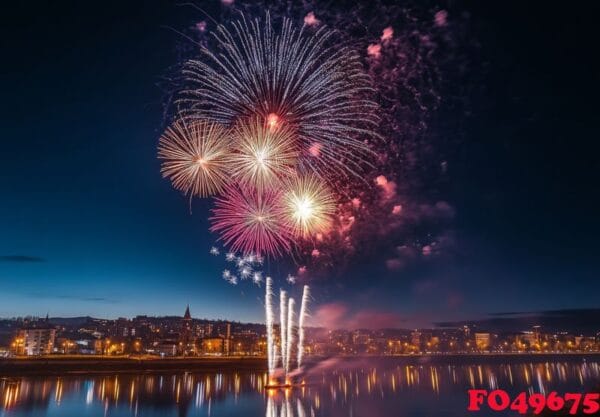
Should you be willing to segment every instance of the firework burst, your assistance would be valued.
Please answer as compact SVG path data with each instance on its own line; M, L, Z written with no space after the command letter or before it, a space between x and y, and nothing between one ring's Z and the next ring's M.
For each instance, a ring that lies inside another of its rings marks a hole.
M285 192L283 198L288 225L293 235L297 237L307 238L318 233L322 233L327 231L331 222L332 216L335 210L335 201L333 196L329 189L320 179L315 176L296 176L289 181L287 190Z
M254 272L252 276L252 279L253 283L259 286L263 280L262 274L259 270L259 272Z
M211 231L220 233L220 239L234 252L240 251L244 254L262 254L274 256L281 255L290 249L290 234L286 225L280 191L273 189L267 189L260 193L239 186L229 186L223 196L217 197L211 220Z
M238 280L237 276L234 275L227 269L223 271L222 276L223 279L233 285L237 285L238 281Z
M170 179L174 187L184 193L201 197L205 197L222 192L230 177L227 167L227 156L229 152L229 141L226 129L217 124L204 121L179 119L166 129L160 139L158 147L158 157L163 160L161 170L163 177Z
M235 150L228 159L231 170L232 177L242 184L249 185L260 191L267 187L273 187L280 183L282 179L288 177L294 173L293 169L296 165L298 154L293 133L289 127L283 126L276 126L269 122L261 121L258 117L246 122L238 122L233 130L232 140L235 144Z
M240 120L258 116L270 127L290 126L297 134L301 151L300 168L304 171L310 171L325 178L330 173L359 176L363 165L373 156L365 139L376 137L373 131L378 122L378 105L369 98L373 92L370 79L363 67L358 52L337 39L334 31L321 27L316 30L295 27L290 19L283 18L275 29L268 12L264 19L249 20L244 16L227 26L220 25L213 34L214 48L202 47L200 57L188 61L183 68L184 87L177 102L186 112L230 126Z

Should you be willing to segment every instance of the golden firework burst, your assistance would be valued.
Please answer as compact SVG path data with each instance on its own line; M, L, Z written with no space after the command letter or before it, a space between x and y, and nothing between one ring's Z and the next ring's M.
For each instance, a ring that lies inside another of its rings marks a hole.
M331 224L332 216L335 210L335 198L324 182L314 175L306 176L293 176L287 182L283 198L288 226L292 233L297 237L306 238L316 234L326 232Z
M278 122L273 122L273 118L266 121L259 118L255 118L239 122L234 126L232 133L232 141L235 145L229 160L232 177L242 184L249 185L260 191L266 188L271 188L281 183L281 181L293 174L293 170L297 163L298 151L293 131L287 126Z
M160 139L158 147L158 156L162 161L161 172L165 178L169 178L175 188L187 194L202 197L214 195L222 192L230 177L227 158L230 148L229 136L227 130L219 124L205 121L179 119L166 129Z

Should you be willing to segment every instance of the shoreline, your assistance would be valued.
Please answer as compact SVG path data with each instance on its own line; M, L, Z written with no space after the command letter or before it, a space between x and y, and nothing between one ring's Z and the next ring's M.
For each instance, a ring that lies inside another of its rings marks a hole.
M57 356L26 357L4 358L0 359L0 377L83 375L142 373L219 372L225 371L252 372L267 372L266 357L252 357L232 356L226 357L171 357L167 358L126 356L61 355ZM455 363L463 365L482 363L480 361L495 362L508 362L513 363L555 361L565 360L569 361L590 359L600 361L600 352L588 353L502 353L462 354L430 354L374 356L337 356L325 358L312 357L308 362L309 367L323 361L336 361L336 366L349 366L371 362L393 362L404 365L418 365Z
M85 375L106 374L166 372L205 372L238 371L249 372L266 371L266 360L261 357L236 357L168 358L91 356L53 356L13 358L0 359L0 377L71 375Z

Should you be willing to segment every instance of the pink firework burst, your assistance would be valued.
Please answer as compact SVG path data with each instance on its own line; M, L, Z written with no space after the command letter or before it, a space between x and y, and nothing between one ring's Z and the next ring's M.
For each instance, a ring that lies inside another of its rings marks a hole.
M278 256L290 250L291 244L291 233L285 222L285 213L282 200L281 192L275 189L267 189L260 192L253 188L238 186L229 186L223 194L215 199L215 206L212 210L211 224L210 231L220 233L220 238L231 251L252 254Z

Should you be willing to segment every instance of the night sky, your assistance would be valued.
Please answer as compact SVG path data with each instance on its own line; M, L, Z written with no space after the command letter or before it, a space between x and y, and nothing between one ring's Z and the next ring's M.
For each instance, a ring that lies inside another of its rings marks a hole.
M223 261L207 254L215 239L207 230L208 202L194 201L191 215L188 200L161 178L156 146L164 121L161 79L178 60L177 46L183 39L173 29L187 28L199 19L198 11L169 2L72 2L53 5L13 4L3 20L1 80L0 173L0 318L25 315L128 317L140 314L182 314L188 302L194 316L261 322L261 290L245 284L234 288L220 278ZM598 231L598 81L596 11L582 4L576 9L557 8L546 2L440 3L450 15L469 13L469 31L479 46L468 59L473 76L465 95L469 110L463 113L456 157L450 162L447 198L455 213L451 227L453 239L451 254L401 271L385 269L386 254L362 260L359 253L353 267L341 272L334 282L315 284L315 317L341 325L360 325L374 318L408 327L439 321L482 318L491 313L522 312L599 307ZM272 273L281 272L276 264L270 266Z

